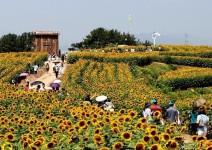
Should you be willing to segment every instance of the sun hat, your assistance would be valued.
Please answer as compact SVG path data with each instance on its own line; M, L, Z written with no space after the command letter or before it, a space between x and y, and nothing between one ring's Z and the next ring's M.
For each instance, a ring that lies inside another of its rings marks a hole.
M156 99L152 99L151 102L153 103L157 103L157 100Z
M169 102L169 106L173 106L174 104L174 102Z

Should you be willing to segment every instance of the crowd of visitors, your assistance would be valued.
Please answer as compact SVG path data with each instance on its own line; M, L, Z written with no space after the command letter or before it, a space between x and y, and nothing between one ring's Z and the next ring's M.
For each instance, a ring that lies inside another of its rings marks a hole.
M155 120L153 117L153 113L157 111L161 112L162 114L160 120L160 122L163 126L166 122L166 124L177 123L175 124L180 125L183 123L180 118L180 114L176 107L174 102L169 102L166 109L164 110L157 104L157 100L156 99L152 99L151 102L153 103L152 105L148 102L145 103L143 107L142 114L143 117L147 118L147 123L151 123L158 124L158 120ZM198 106L192 106L192 110L189 113L187 117L188 120L189 118L190 123L189 127L191 135L206 136L209 134L210 129L209 122L209 118L206 113L204 106L196 107Z

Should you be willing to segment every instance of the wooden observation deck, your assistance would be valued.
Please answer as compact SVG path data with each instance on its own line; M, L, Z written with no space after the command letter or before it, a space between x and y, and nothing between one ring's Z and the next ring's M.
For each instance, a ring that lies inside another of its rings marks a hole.
M59 53L59 32L57 31L33 31L34 41L34 51L37 52L47 52L52 55L54 54L58 55Z

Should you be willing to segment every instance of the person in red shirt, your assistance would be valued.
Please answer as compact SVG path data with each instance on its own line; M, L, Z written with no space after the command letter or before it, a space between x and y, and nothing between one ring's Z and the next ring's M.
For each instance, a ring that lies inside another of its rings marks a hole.
M157 100L156 99L152 99L151 102L153 103L150 108L152 112L157 111L157 110L161 112L162 112L162 108L157 104Z

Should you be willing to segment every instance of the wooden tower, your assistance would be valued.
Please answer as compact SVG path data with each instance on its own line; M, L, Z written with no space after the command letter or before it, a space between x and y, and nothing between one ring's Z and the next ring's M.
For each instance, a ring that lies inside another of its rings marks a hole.
M34 51L37 52L47 52L52 55L54 54L58 55L59 53L59 32L55 31L33 31L34 41Z

